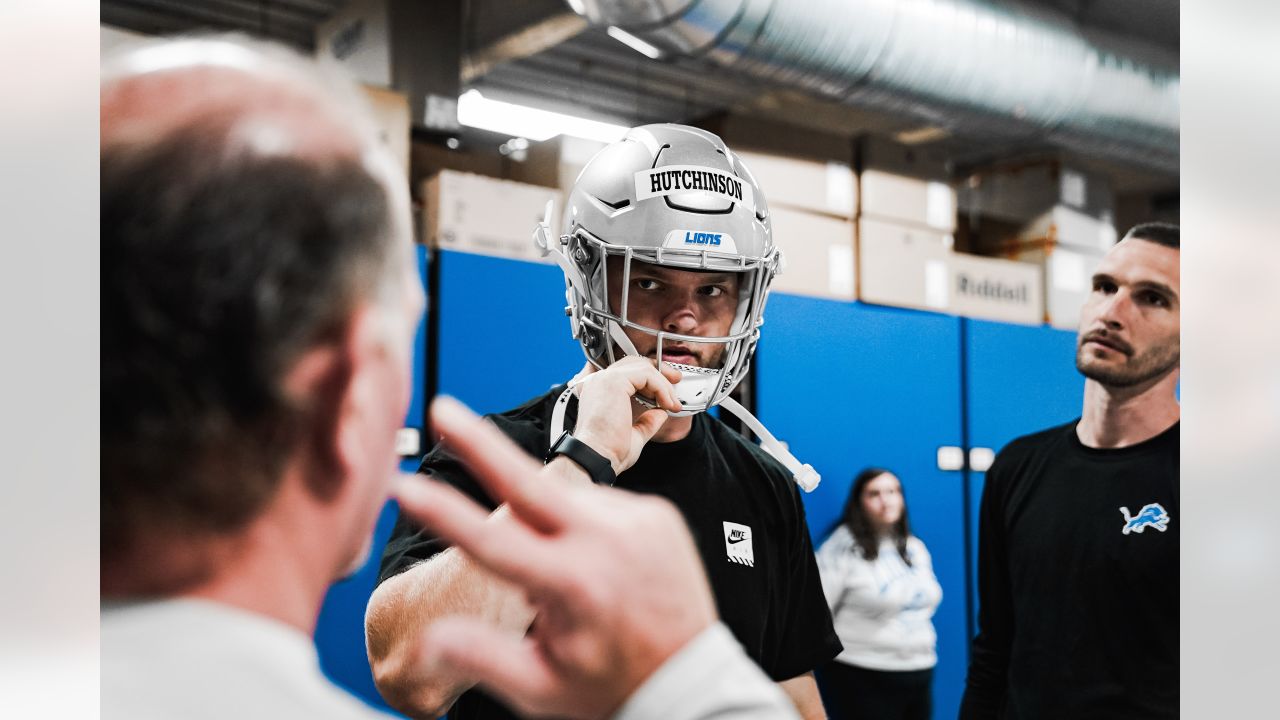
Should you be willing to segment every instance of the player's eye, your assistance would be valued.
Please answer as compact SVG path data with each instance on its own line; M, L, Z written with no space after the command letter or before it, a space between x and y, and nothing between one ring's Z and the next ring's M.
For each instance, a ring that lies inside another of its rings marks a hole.
M1139 294L1139 300L1144 303L1158 307L1169 307L1169 300L1163 295L1154 291L1145 291Z

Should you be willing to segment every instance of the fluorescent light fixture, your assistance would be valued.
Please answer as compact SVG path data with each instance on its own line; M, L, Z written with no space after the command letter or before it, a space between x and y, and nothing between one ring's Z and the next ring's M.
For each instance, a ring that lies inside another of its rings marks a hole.
M477 90L471 89L459 97L457 112L458 122L462 125L540 142L562 134L607 143L622 139L629 128L621 126L486 98Z
M930 143L945 138L949 136L949 132L943 128L932 126L926 126L918 128L901 131L894 135L895 140L903 144L910 145L917 145Z
M615 26L609 26L606 32L611 37L652 59L660 59L663 53L655 46Z

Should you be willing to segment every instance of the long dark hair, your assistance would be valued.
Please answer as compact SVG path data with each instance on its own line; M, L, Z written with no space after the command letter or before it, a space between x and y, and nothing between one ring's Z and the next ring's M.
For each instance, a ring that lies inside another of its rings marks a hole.
M894 474L889 470L877 467L867 467L855 477L841 517L841 523L847 527L865 559L873 561L877 558L880 541L872 524L865 514L861 501L861 496L869 482L885 474ZM899 554L907 566L911 565L907 550L907 541L911 534L907 509L904 496L903 510L899 519L892 527L890 533Z

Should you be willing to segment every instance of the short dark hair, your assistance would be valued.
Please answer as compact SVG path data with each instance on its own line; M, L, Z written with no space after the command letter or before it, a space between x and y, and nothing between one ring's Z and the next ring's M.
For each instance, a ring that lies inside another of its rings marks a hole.
M1179 225L1163 222L1149 222L1137 225L1130 229L1125 235L1123 239L1140 239L1159 244L1180 251L1179 238Z
M286 456L311 429L310 416L322 409L300 407L283 392L280 381L304 351L337 338L356 303L377 293L393 261L390 203L383 185L354 157L311 159L228 151L230 127L213 131L209 127L176 131L163 141L143 146L118 143L101 151L101 534L103 558L121 556L146 532L226 533L254 519L275 493Z
M867 485L873 480L885 474L894 474L889 470L878 467L869 467L864 469L855 476L841 516L841 523L846 526L865 559L873 562L878 556L880 540L861 503L861 496ZM891 537L900 556L906 565L911 566L907 548L907 541L911 534L904 492L903 512L891 531Z

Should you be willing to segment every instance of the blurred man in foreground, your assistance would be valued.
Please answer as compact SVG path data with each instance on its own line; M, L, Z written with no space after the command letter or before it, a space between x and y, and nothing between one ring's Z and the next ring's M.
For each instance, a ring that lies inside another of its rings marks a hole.
M185 39L143 45L105 63L101 88L102 396L102 574L103 710L106 717L365 717L372 712L322 678L310 636L327 586L362 564L397 467L393 439L408 404L412 336L424 302L412 270L408 196L388 153L380 147L354 90L279 48L226 39Z

